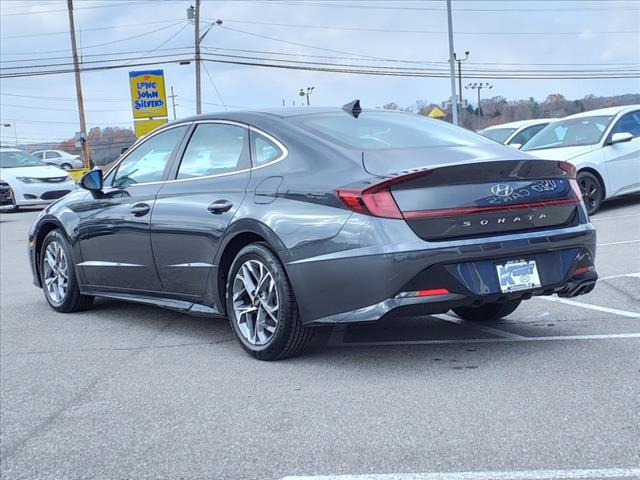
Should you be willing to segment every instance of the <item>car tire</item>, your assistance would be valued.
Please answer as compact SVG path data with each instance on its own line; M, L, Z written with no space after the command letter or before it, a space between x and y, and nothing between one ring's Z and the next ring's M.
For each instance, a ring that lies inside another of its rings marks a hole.
M295 356L301 353L308 345L314 332L313 328L303 326L300 318L294 293L284 268L279 259L266 243L252 243L244 248L236 255L229 271L226 284L226 303L229 321L243 349L257 359L267 361L278 360Z
M90 307L94 300L93 296L81 295L75 272L73 257L70 245L66 238L60 230L55 229L48 233L43 242L39 253L38 264L43 291L47 301L53 309L59 312L66 313L81 311ZM66 274L66 283L63 279Z
M461 307L453 309L453 312L462 319L475 322L497 320L505 317L512 313L517 309L521 302L522 301L519 299L503 302L488 303L477 307Z
M597 212L604 198L604 189L602 184L598 177L589 171L580 171L577 175L577 181L581 191L583 200L589 215L592 215Z
M61 168L65 170L69 170L73 168L71 164L67 163L63 163L62 165L61 163Z

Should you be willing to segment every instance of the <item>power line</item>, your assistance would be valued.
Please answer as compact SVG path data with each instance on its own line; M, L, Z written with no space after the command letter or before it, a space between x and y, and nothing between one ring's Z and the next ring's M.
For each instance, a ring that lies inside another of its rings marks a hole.
M394 33L413 34L447 34L447 31L440 31L401 29L376 28L364 27L350 27L326 25L292 24L271 22L228 19L224 19L225 23L234 23L271 26L291 28L301 28L344 31ZM544 31L535 32L509 31L491 32L493 31L464 31L456 30L455 35L578 35L585 32L558 31L554 32ZM601 31L594 31L588 30L589 34L640 34L639 30Z
M203 63L203 66L206 73L217 95L225 109L226 110L228 109L212 77L206 65L206 63Z
M429 7L371 5L356 5L344 3L323 3L307 1L302 2L298 2L271 0L241 0L246 1L259 2L264 5L281 5L303 7L318 7L379 10L391 10L395 11L399 10L412 11L439 11L444 12L447 8ZM640 11L637 7L620 6L590 7L586 6L574 7L530 8L479 8L457 7L452 10L459 12L467 11L472 12L507 12L511 13L524 12L548 12L549 10L578 12L589 11Z
M111 41L92 45L83 46L83 50L105 46L123 42L139 38L150 35L182 23L187 21L181 20L173 24L132 36ZM60 49L58 50L43 51L33 52L23 52L3 53L3 55L19 55L42 54L52 53L69 52L71 49Z
M138 5L147 2L139 1L132 1L130 2L118 2L115 4L93 5L94 6L80 7L74 8L74 10L84 10L100 8L122 7L123 6ZM51 13L62 12L66 12L66 9L59 9L55 10L45 10L4 14L0 14L0 16L4 17L13 16L23 16L39 14Z

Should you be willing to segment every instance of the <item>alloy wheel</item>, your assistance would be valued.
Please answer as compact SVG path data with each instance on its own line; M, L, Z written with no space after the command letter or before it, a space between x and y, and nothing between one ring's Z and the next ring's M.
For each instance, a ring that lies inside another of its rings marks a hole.
M273 274L266 265L257 260L251 259L242 264L234 280L233 287L233 306L235 314L235 320L239 331L248 343L255 346L263 346L268 344L272 339L278 324L278 315L279 305L277 289Z
M584 201L587 206L589 211L593 210L598 204L600 200L601 193L600 192L600 187L597 181L593 178L589 176L584 177L579 179L579 185Z
M43 262L43 276L47 294L54 303L62 303L67 295L68 285L68 265L66 256L62 247L57 241L52 241L46 246Z

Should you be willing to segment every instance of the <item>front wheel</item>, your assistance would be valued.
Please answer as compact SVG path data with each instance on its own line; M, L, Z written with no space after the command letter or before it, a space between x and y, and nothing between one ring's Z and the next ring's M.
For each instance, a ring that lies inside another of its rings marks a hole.
M65 313L80 311L87 308L93 303L94 297L80 294L79 286L76 278L71 249L67 240L60 230L56 229L48 233L43 242L39 257L39 265L43 291L47 301L54 310Z
M293 291L288 278L280 261L266 243L254 243L243 248L237 255L229 271L226 288L226 303L230 323L244 350L259 360L276 360L292 357L302 352L311 340L313 329L302 325Z
M577 176L577 181L581 191L583 199L589 215L594 214L599 209L603 199L604 199L604 189L598 177L589 171L580 171Z
M453 311L456 315L465 320L478 322L479 321L491 321L500 319L507 316L515 311L521 303L521 300L518 299L499 303L489 303L475 307L461 307L453 309Z

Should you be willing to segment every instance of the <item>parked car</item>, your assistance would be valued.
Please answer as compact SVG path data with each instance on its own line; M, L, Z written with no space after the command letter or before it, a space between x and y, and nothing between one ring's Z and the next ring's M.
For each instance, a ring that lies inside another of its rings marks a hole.
M0 181L8 185L10 189L9 200L9 207L14 210L22 206L46 205L70 192L76 188L76 184L64 170L44 163L26 152L15 148L0 148Z
M0 210L4 210L8 208L13 208L13 194L11 188L8 183L3 180L0 180Z
M515 148L519 148L550 123L557 119L552 119L546 118L544 119L539 119L516 121L489 127L478 132L479 134L503 144L511 146Z
M613 107L586 112L566 117L547 126L521 148L522 150L540 158L570 161L578 169L577 178L589 214L595 213L604 200L623 195L640 191L640 104L631 106Z
M454 312L465 320L482 321L505 317L533 295L577 296L594 288L595 228L589 223L576 181L574 167L566 162L540 160L450 124L407 113L361 110L357 102L340 109L286 109L221 113L190 118L165 125L136 142L107 173L95 169L82 177L79 189L43 211L29 232L29 256L34 280L53 309L66 313L89 307L95 296L145 303L202 315L228 317L241 346L257 359L272 360L299 354L309 342L314 326L367 322L391 315Z
M79 156L70 154L60 150L43 150L32 152L32 155L48 164L54 165L62 168L66 170L73 169L78 169L83 167L83 163Z

